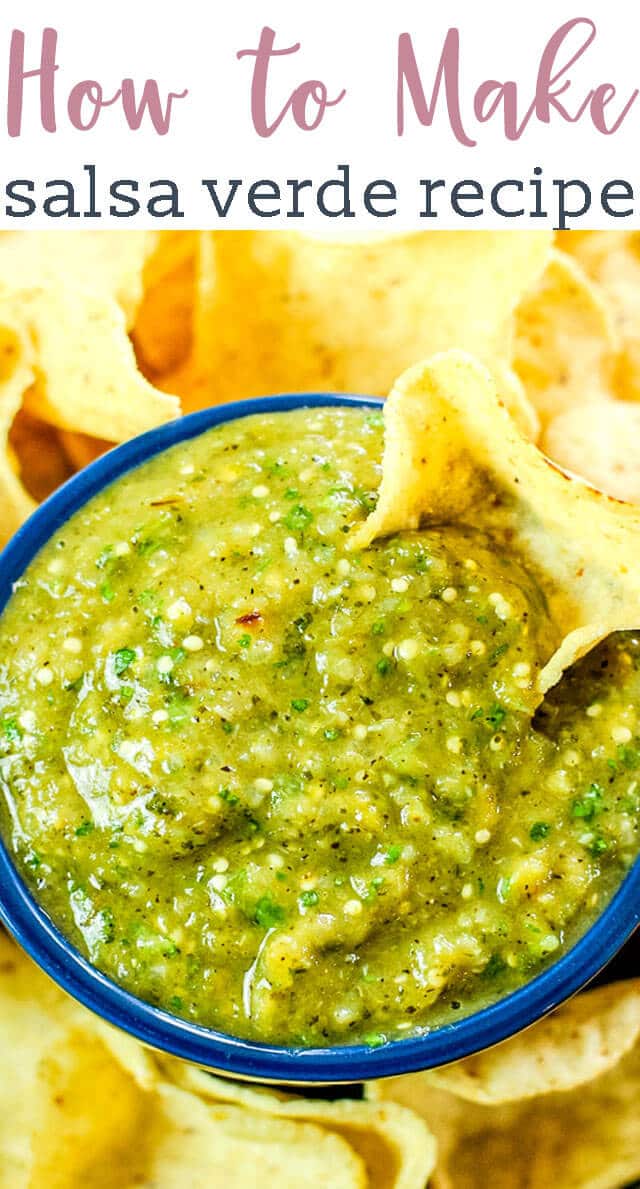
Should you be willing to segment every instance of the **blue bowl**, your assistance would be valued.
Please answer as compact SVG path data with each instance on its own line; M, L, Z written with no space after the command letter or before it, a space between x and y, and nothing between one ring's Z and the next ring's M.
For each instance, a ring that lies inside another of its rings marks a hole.
M92 966L51 922L17 872L5 846L0 841L0 920L36 963L65 990L104 1019L148 1045L227 1076L263 1081L318 1085L360 1081L427 1069L451 1062L498 1043L536 1021L588 983L627 940L640 921L640 860L635 864L604 912L571 949L533 980L495 1004L420 1037L395 1040L376 1048L360 1045L333 1046L320 1049L300 1049L252 1043L189 1023L136 998ZM80 507L116 479L158 453L222 423L252 414L322 406L380 406L383 402L367 397L318 394L291 394L228 404L189 415L153 430L112 450L69 481L30 517L0 555L0 612L12 595L13 585L46 542Z

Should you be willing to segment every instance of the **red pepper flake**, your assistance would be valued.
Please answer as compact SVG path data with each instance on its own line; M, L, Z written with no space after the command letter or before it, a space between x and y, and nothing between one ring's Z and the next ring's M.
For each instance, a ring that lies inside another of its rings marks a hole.
M254 626L263 623L263 615L258 611L252 611L238 617L235 622L239 625L245 625Z

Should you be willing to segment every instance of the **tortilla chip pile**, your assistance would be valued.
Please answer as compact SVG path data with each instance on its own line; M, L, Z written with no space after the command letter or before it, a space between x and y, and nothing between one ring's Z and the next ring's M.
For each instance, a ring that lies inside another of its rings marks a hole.
M538 700L570 664L613 629L639 626L640 456L634 446L640 423L640 233L436 232L335 240L289 232L84 232L0 235L0 545L9 539L38 501L111 445L197 407L280 391L325 390L388 394L381 498L357 541L434 519L463 517L469 505L494 535L509 531L535 568L557 627L557 647L531 696ZM279 1185L374 1186L383 1189L481 1189L618 1188L640 1175L640 979L586 993L522 1036L452 1067L368 1086L362 1102L339 1096L331 1103L225 1081L143 1050L69 1001L0 934L0 1187L39 1189L248 1186L272 1177Z
M430 1074L412 1075L367 1086L365 1100L322 1101L227 1081L151 1052L101 1022L61 993L7 938L0 938L0 1178L2 1189L187 1189L245 1189L271 1178L284 1189L305 1183L333 1189L422 1189L428 1182L437 1187L532 1189L620 1186L640 1172L640 980L623 982L585 994L524 1035L490 1052Z

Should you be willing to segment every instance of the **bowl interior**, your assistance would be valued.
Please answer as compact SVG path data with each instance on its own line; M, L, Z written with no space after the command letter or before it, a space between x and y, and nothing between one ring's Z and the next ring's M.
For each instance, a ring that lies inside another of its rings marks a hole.
M553 1009L588 982L611 959L640 922L640 860L636 862L608 906L578 942L535 979L492 1005L421 1036L397 1039L375 1049L361 1044L312 1049L297 1049L248 1042L186 1022L136 998L93 967L57 929L21 879L4 844L0 840L0 920L35 961L65 990L100 1016L149 1045L223 1074L263 1081L324 1084L366 1080L430 1068L462 1058L507 1038ZM41 548L65 521L104 487L153 456L226 421L258 413L269 413L303 407L342 405L381 406L383 402L370 397L323 394L292 394L251 400L204 410L153 430L110 451L74 477L33 513L0 555L0 612L12 595L13 586Z

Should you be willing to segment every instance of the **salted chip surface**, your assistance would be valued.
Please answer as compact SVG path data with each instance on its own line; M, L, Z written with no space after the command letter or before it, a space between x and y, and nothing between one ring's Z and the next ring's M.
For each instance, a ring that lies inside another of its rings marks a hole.
M143 295L143 276L147 262L158 246L162 233L146 231L67 231L31 231L27 234L16 232L0 236L0 289L15 290L50 284L57 288L62 285L76 285L102 295L112 297L124 312L127 325L131 326Z
M398 380L385 405L385 445L378 505L352 539L353 548L365 548L373 539L424 525L459 521L487 530L500 550L517 551L540 585L557 631L558 647L534 680L538 698L557 682L566 668L613 631L633 629L640 624L640 511L632 505L619 503L556 468L537 448L523 437L504 408L489 372L469 355L449 351L411 369Z
M30 342L29 363L35 379L25 399L25 407L36 416L63 429L71 429L118 442L176 416L179 410L178 400L155 389L138 371L132 346L126 334L125 316L113 299L80 288L39 286L31 289L0 293L0 327L21 335Z
M523 1189L618 1189L640 1175L640 1052L637 1030L640 983L636 980L581 994L557 1014L558 1028L543 1020L524 1034L482 1055L436 1073L411 1075L371 1084L366 1094L375 1101L394 1102L409 1106L425 1119L438 1140L438 1162L431 1184L436 1189ZM571 1039L575 1041L575 1068L572 1081ZM631 1044L622 1035L625 1023L631 1027ZM490 1104L477 1101L481 1092L490 1096Z
M428 1078L431 1084L470 1101L488 1105L506 1103L551 1093L568 1091L590 1082L612 1070L640 1041L640 980L630 980L610 984L578 996L528 1030L493 1048L429 1073Z
M640 233L636 231L588 231L579 233L561 233L558 241L563 250L572 254L595 283L610 306L620 343L620 349L615 378L616 393L623 399L640 400Z
M9 441L14 420L22 406L36 421L114 441L124 440L178 415L179 400L154 388L138 371L132 346L127 336L123 311L113 300L80 289L39 287L10 294L0 292L0 497L3 501L0 522L0 545L5 543L35 506L19 475L20 466Z
M32 383L34 378L31 347L23 329L0 325L0 547L4 544L35 507L35 503L21 481L19 474L19 461L9 441L11 428L21 406L24 393Z
M198 237L197 232L164 232L159 235L155 251L146 261L143 277L143 292L131 330L139 364L150 379L161 382L187 358L191 344L196 278L196 260Z
M397 375L407 366L433 352L459 346L475 353L489 363L510 361L513 308L546 267L552 240L547 232L425 232L344 239L285 232L202 232L198 292L195 315L193 376L178 388L188 406L292 390L327 390L385 395ZM508 403L515 383L508 378L503 396ZM513 397L516 414L524 399L521 389Z
M238 1082L225 1081L173 1059L159 1058L160 1067L167 1079L208 1101L242 1104L254 1115L263 1113L271 1117L290 1119L319 1124L345 1139L363 1161L367 1175L366 1185L373 1189L419 1189L426 1184L435 1166L436 1146L434 1138L424 1122L415 1113L395 1104L366 1102L338 1098L334 1101L312 1100L278 1091L251 1087Z
M635 445L640 439L640 404L615 400L602 400L587 406L570 409L550 421L541 440L541 448L565 469L583 477L600 490L619 500L640 504L640 455Z
M308 1183L334 1189L422 1189L435 1160L435 1143L424 1122L411 1112L393 1104L312 1102L225 1083L201 1072L152 1054L125 1034L114 1031L62 993L0 932L0 1096L0 1189L122 1189L244 1189L266 1176L285 1189Z
M601 400L612 392L617 356L618 340L610 307L576 260L556 249L543 274L518 306L515 317L513 366L544 426L551 418L567 410Z

